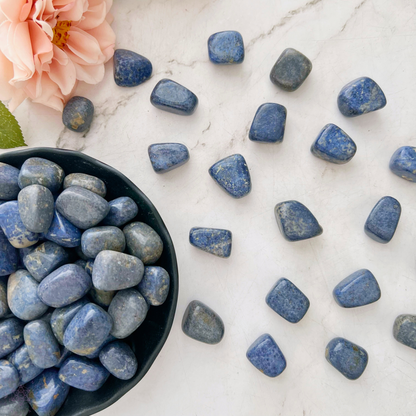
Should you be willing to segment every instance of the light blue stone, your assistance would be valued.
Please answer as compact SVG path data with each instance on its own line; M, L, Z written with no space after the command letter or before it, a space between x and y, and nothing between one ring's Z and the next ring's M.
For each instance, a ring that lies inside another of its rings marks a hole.
M7 319L0 322L0 359L6 356L18 348L24 342L23 331L23 325L21 321L16 318L12 317Z
M13 393L7 396L0 400L0 416L26 416L30 410L29 405L25 397Z
M13 364L6 360L2 359L0 362L0 387L1 385L0 394L0 399L1 399L16 391L19 385L19 375L16 369Z
M168 295L170 287L170 278L168 272L164 268L156 266L147 266L144 270L144 274L142 279L138 286L138 290L143 296L146 300L149 305L155 306L159 306L164 303Z
M44 369L36 366L30 358L27 347L26 345L22 345L19 349L15 350L8 358L9 362L14 365L18 372L20 381L19 385L25 384L32 380L40 374Z
M92 102L87 98L78 96L74 96L67 102L63 110L62 115L62 120L64 125L70 130L75 132L82 133L86 131L90 128L93 119L94 113L94 106Z
M20 188L18 183L19 169L4 163L0 162L0 200L8 201L9 200L16 200L17 196L20 191Z
M116 49L113 56L114 72L114 80L117 85L123 87L134 87L141 84L150 78L152 71L152 64L147 58L132 51L123 49Z
M110 209L107 215L101 223L103 225L110 225L119 227L125 224L135 218L138 213L138 207L136 203L129 197L120 197L109 202Z
M44 235L45 238L63 247L71 248L72 247L78 247L81 243L81 238L82 232L56 210L55 210L51 225L48 231Z
M16 271L19 263L19 255L17 249L10 244L7 238L0 228L0 276L7 276Z
M64 190L71 186L78 186L86 189L90 191L95 193L103 198L106 196L107 190L105 183L100 179L94 176L82 173L73 173L66 176L64 180L63 186Z
M416 147L408 146L403 146L396 150L394 154L392 155L389 166L391 171L398 176L404 179L412 182L416 182Z
M102 226L98 227L94 227L87 230L82 234L81 243L82 250L85 256L94 260L100 252L104 250L108 250L122 252L125 250L126 243L124 234L120 228L112 226Z
M223 229L208 228L198 227L193 227L190 231L189 238L190 244L204 251L215 255L222 258L226 258L230 257L232 248L232 235L231 231Z
M57 368L61 368L61 367L63 364L73 353L65 347L61 347L60 352L61 352L61 356L58 362L55 366Z
M102 349L99 355L100 362L110 373L119 379L124 380L129 380L134 376L137 370L138 366L137 360L135 355L129 346L125 342L117 341L109 344Z
M280 143L283 141L287 114L287 110L284 106L274 103L265 103L258 108L250 128L249 135L250 140L261 143Z
M149 145L148 151L149 157L153 168L156 173L165 173L170 171L181 166L186 163L189 159L189 152L186 146L182 144L178 143L160 143L156 144Z
M416 349L416 315L407 314L403 314L398 316L395 320L393 328L393 334L395 339L399 342L411 348Z
M240 33L236 31L223 31L211 35L208 40L208 52L210 61L216 64L224 65L235 64L241 64L244 60L244 44L243 39Z

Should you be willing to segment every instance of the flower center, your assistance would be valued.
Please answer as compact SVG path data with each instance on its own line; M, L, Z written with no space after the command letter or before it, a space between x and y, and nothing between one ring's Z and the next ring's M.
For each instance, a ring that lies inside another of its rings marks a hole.
M56 25L53 29L53 33L54 35L52 41L52 43L59 47L59 48L63 49L67 42L69 37L69 33L68 32L71 26L71 21L65 20L61 21L58 21Z

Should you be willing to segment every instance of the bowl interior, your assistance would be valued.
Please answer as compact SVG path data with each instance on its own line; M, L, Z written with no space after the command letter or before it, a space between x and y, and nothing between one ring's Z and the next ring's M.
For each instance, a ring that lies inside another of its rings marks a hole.
M156 307L151 306L144 322L132 335L125 340L132 348L136 355L138 362L138 369L136 374L132 379L125 381L110 377L101 389L95 392L86 392L72 388L65 403L56 416L86 416L97 412L107 407L116 401L140 381L149 369L165 342L170 331L175 313L178 294L178 273L175 253L172 241L164 223L156 209L146 196L128 179L122 174L113 168L79 152L49 148L32 148L7 153L0 155L0 161L19 168L28 157L41 157L52 161L60 165L64 170L66 174L79 172L95 176L103 180L107 184L107 201L123 196L129 196L136 202L140 210L134 221L141 221L151 226L162 238L164 245L163 254L156 264L166 269L171 277L170 290L167 300L163 305ZM36 415L33 411L29 415Z

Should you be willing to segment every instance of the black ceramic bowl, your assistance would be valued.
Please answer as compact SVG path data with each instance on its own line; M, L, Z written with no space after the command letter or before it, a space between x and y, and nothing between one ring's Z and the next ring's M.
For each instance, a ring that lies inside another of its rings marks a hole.
M0 161L19 168L28 157L41 157L52 161L60 165L64 170L66 174L78 172L92 175L100 178L106 183L108 192L106 197L107 201L122 196L129 196L136 202L139 208L139 213L134 220L144 222L152 227L162 238L164 245L163 253L157 264L167 270L171 279L170 290L167 300L163 305L156 307L151 307L143 324L129 337L125 340L132 348L136 355L138 362L138 369L136 375L128 381L123 381L111 376L101 389L95 392L87 392L71 388L68 398L56 416L88 416L104 409L114 403L138 383L142 379L153 363L168 337L173 321L176 308L178 293L178 276L177 263L173 244L165 225L156 209L146 196L125 176L111 167L95 159L78 152L51 148L30 148L22 150L14 151L0 155ZM33 410L30 415L36 416Z

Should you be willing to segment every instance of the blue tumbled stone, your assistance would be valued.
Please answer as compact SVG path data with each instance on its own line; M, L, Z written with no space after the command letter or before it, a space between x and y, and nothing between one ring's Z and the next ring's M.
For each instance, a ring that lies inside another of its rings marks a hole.
M393 334L395 339L399 342L411 348L416 349L416 315L407 314L403 314L398 316L395 320L393 328Z
M92 287L89 293L90 296L93 302L104 308L108 308L116 292L117 291L106 291L98 289L94 287Z
M147 266L144 270L144 274L142 279L138 286L139 291L147 301L149 305L155 306L159 306L164 303L168 295L170 287L170 278L168 272L164 268L156 266Z
M13 394L13 393L7 396L0 400L0 416L26 416L30 410L29 405L26 399L23 395Z
M11 313L10 309L8 305L7 296L7 283L8 279L5 277L0 277L0 318L3 318L7 316ZM1 249L1 244L0 247Z
M11 245L8 240L6 236L0 228L0 276L7 276L16 271L19 263L19 254L16 248Z
M20 380L19 385L23 385L32 380L40 374L44 369L36 366L30 358L27 347L26 345L22 345L19 349L15 350L8 358L9 362L13 364L17 370L19 375Z
M338 108L343 115L347 117L354 117L381 109L388 103L383 92L376 82L367 77L362 77L352 81L343 87L338 96Z
M157 108L168 112L180 115L189 115L193 114L198 104L198 100L197 96L185 87L169 79L161 79L155 87L150 98L151 104Z
M16 369L13 364L6 360L2 359L0 362L0 399L1 399L14 392L18 388L19 384L19 375Z
M105 183L100 179L94 176L82 173L73 173L66 176L64 180L63 187L65 190L71 186L78 186L89 190L95 193L104 198L106 197L107 189Z
M16 200L17 196L20 191L20 188L18 183L19 169L4 163L0 162L0 200L8 201L9 200Z
M232 235L231 231L223 229L195 227L190 230L189 238L190 244L204 251L215 255L219 257L226 258L230 257L231 253L232 245Z
M78 247L81 243L81 237L82 233L80 229L75 226L56 210L55 210L51 225L48 231L44 235L45 238L63 247Z
M311 147L311 151L314 156L326 161L337 164L344 164L350 161L356 153L357 147L353 140L341 129L337 126L333 124L327 124L320 132Z
M412 182L416 182L416 147L408 146L403 146L396 150L392 156L390 162L389 167L392 172L398 176L404 179Z
M265 103L258 108L250 128L249 135L249 139L256 142L265 143L281 143L283 140L287 115L287 111L284 106L274 103Z
M137 370L138 365L136 357L130 347L125 342L117 341L109 344L102 349L99 355L100 362L110 373L119 379L128 380L134 376Z
M272 337L268 334L262 334L248 349L246 355L249 361L260 371L268 377L275 377L281 374L286 369L286 360L282 352Z
M310 305L309 299L290 281L285 278L281 278L277 282L266 296L266 304L283 318L292 323L297 323L302 319L308 310Z
M105 225L110 225L119 227L125 224L131 220L135 218L138 213L138 207L136 203L129 197L120 197L109 202L110 209L107 215L100 224Z
M209 173L214 180L230 195L235 198L242 198L251 192L251 180L249 170L246 162L243 156L239 154L234 154L223 159L217 162L209 168Z
M23 333L23 324L18 319L13 317L2 321L0 324L0 358L2 358L9 354L18 348L24 342Z
M116 339L113 335L109 334L105 340L96 348L89 354L84 357L86 357L90 359L95 359L99 357L99 354L104 347L111 342L115 341Z
M74 96L67 102L63 110L62 117L63 124L70 130L76 132L81 133L87 131L90 127L93 119L94 111L94 106L92 102L87 98L78 96Z
M362 306L373 303L380 299L381 295L381 291L377 281L374 276L369 270L362 269L355 272L343 280L334 288L333 293L334 298L339 305L346 308L350 308Z
M223 31L211 35L208 40L208 52L210 61L216 64L226 65L231 64L239 64L243 62L244 58L244 44L243 39L240 33L236 31Z
M363 374L368 362L368 355L365 349L343 338L338 337L331 340L326 347L325 356L328 362L342 374L347 378L351 380L356 380Z
M101 226L99 227L94 227L87 230L83 233L81 240L81 247L84 254L86 257L94 259L102 250L108 250L122 252L125 250L126 243L124 233L120 228L112 226Z
M149 157L153 168L156 173L163 173L168 172L176 168L181 166L186 163L189 159L189 152L186 146L182 144L178 143L159 143L157 144L153 144L149 146L148 151Z
M114 72L114 80L117 85L123 87L133 87L139 85L149 79L152 73L152 64L147 58L132 51L123 49L116 49L113 56Z
M61 368L61 367L64 363L73 353L65 347L61 347L60 351L61 355L61 356L58 362L55 366L57 368Z
M79 261L82 261L86 264L83 266L86 272L91 276L92 276L93 272L94 263L94 259L90 259L86 261L82 260Z

